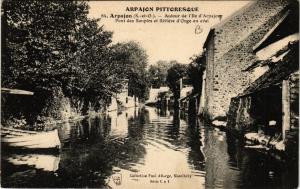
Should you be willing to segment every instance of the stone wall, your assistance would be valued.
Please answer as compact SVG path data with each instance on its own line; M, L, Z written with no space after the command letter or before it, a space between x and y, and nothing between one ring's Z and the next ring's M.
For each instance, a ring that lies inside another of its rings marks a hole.
M250 4L238 13L232 17L218 25L214 29L214 35L208 39L206 47L207 62L206 95L207 108L205 113L212 119L221 116L226 116L230 103L230 99L243 91L250 84L249 80L248 73L242 72L242 70L257 60L253 52L253 48L281 18L285 12L284 9L288 3L282 0L259 0Z
M206 61L207 63L205 72L206 76L205 87L205 93L203 94L207 95L205 99L204 110L204 112L206 115L207 116L211 114L210 110L212 110L213 109L212 104L214 104L210 102L213 98L214 93L213 90L214 74L214 32L208 42L206 50Z

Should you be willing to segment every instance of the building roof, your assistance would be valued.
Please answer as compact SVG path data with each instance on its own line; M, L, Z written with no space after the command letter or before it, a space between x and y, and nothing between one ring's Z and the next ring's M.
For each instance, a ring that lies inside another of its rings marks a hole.
M214 28L210 29L210 30L203 45L203 48L206 48L207 46L208 41L209 41L214 34L215 29Z
M286 53L290 48L290 44L298 43L299 39L299 23L298 19L299 13L299 9L295 8L295 4L291 3L288 7L285 8L285 12L281 18L253 48L253 52L257 54L256 55L259 61L256 61L252 64L246 68L241 71L249 71L259 66L267 65L273 62L277 62L277 58L282 58L282 54Z
M295 33L298 33L299 29L298 13L295 11L287 10L285 14L282 17L270 30L263 38L263 39L258 42L253 48L253 51L256 52L262 49L276 41L277 41L285 37Z
M284 80L288 78L288 76L298 70L299 70L298 59L299 61L299 42L298 42L290 46L290 51L284 56L282 60L278 61L278 63L274 64L270 63L270 69L256 80L242 93L237 96L237 97L241 97L251 95L251 94L281 83Z
M249 71L250 71L256 68L256 67L268 65L271 63L276 63L284 57L290 50L291 46L293 46L293 44L298 43L299 39L289 39L289 35L287 38L287 40L281 40L273 44L276 44L274 45L270 45L264 49L260 50L264 52L262 52L259 54L263 54L265 58L261 58L261 60L256 61L241 71L244 71L242 72ZM298 38L299 33L295 34ZM281 43L281 41L284 41L284 43ZM268 49L265 51L263 50ZM259 53L261 51L257 52ZM273 47L276 46L278 47ZM265 52L268 51L270 52ZM258 54L256 55L259 56ZM279 42L279 46L278 44Z
M199 93L194 94L192 93L190 94L186 95L188 96L182 97L178 100L181 101L189 99L194 98L195 98L200 95L199 94Z

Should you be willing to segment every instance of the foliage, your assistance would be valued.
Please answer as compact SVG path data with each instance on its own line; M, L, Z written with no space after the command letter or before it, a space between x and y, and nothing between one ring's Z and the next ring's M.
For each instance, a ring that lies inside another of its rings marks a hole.
M124 83L124 79L129 78L130 84L130 92L140 97L146 89L145 69L147 64L147 56L145 51L137 44L132 42L120 44L111 45L112 39L112 32L106 31L98 25L99 20L87 18L89 8L87 3L83 1L48 1L30 0L26 1L16 0L5 0L2 4L2 33L1 37L2 41L2 59L1 63L2 87L23 89L35 92L34 100L24 102L24 106L30 106L37 112L42 111L48 98L53 97L53 90L61 89L65 95L73 99L77 99L84 103L84 107L93 106L98 106L102 103L108 102L110 97L115 93L120 91Z
M131 42L122 43L118 43L112 46L113 54L113 56L121 69L126 72L126 77L128 80L128 87L129 95L131 96L133 95L141 99L145 99L147 91L146 91L148 87L146 67L147 67L148 59L148 55L147 55L145 50L137 43L133 41L129 41Z
M148 76L150 84L153 88L158 88L167 84L166 81L168 71L172 66L175 62L174 61L168 62L169 61L164 61L160 60L154 65L150 65L149 69L148 70Z
M202 76L204 72L205 68L205 56L202 54L199 55L191 57L191 62L192 63L188 64L187 71L187 76L194 90L192 91L195 93L201 93L202 83Z
M75 56L69 61L69 65L71 65L74 72L67 77L68 82L66 82L65 92L71 96L85 97L88 102L96 102L101 99L107 99L114 93L118 92L121 88L125 74L124 69L120 67L118 62L114 61L113 50L108 46L111 42L112 33L110 32L104 31L102 27L98 27L97 20L86 20L84 26L78 30L78 35L75 39L81 42Z
M183 64L177 63L174 62L173 66L168 70L166 81L176 100L177 99L180 97L180 85L179 80L184 77L186 76L186 74L187 66Z
M74 52L76 45L72 39L74 30L76 27L76 15L85 15L86 4L80 3L76 4L70 1L62 2L24 1L4 1L2 8L2 21L4 26L2 38L3 42L2 54L2 59L4 71L4 75L10 77L2 77L3 85L10 87L17 87L32 90L44 90L49 91L53 86L62 86L62 75L68 75L66 59Z

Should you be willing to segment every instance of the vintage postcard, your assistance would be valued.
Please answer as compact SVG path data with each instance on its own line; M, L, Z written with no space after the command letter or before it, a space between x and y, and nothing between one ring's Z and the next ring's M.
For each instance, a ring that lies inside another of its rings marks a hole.
M1 188L78 188L145 189L234 189L279 188L290 189L298 187L299 91L299 0L203 1L109 1L3 0L1 5Z

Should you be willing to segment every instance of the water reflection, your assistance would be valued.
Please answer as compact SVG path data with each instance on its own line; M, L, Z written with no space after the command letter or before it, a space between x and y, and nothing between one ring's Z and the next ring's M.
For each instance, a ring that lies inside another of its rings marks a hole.
M33 167L36 169L40 169L44 171L46 171L55 172L58 168L60 158L58 155L44 154L9 154L9 156L5 155L4 154L2 158L4 159L10 163L17 166L22 165L26 165L32 167Z
M250 150L244 149L235 138L226 133L205 124L192 114L188 115L176 109L159 109L148 107L142 109L131 108L119 113L115 111L93 118L63 124L60 128L59 135L62 142L62 149L59 156L48 154L8 154L2 155L2 187L103 187L136 189L141 188L241 188L292 188L297 186L297 167L293 164L282 164ZM173 175L170 179L162 178L169 183L154 183L150 184L150 180L157 180L158 174ZM157 175L152 178L132 177L133 174ZM175 179L173 174L183 175L190 175L190 178L179 178Z
M136 114L132 110L120 113L112 112L109 115L91 119L82 120L80 125L75 124L73 129L78 131L76 139L71 142L72 148L62 150L62 158L58 174L63 177L64 182L58 186L71 187L83 187L87 186L92 187L97 187L106 185L106 179L115 172L113 169L116 165L121 168L131 170L131 164L137 164L145 152L145 150L141 143L142 138L141 136L143 132L139 130L143 127L132 127L131 123L136 121L136 124L139 125L139 121L134 119Z
M188 133L189 139L187 145L191 148L188 155L188 160L191 166L192 165L193 166L195 170L199 170L200 176L204 177L205 175L205 156L203 152L203 148L204 136L200 133L205 129L202 127L200 127L200 123L198 118L194 116L190 115L188 120L189 126L186 132Z

